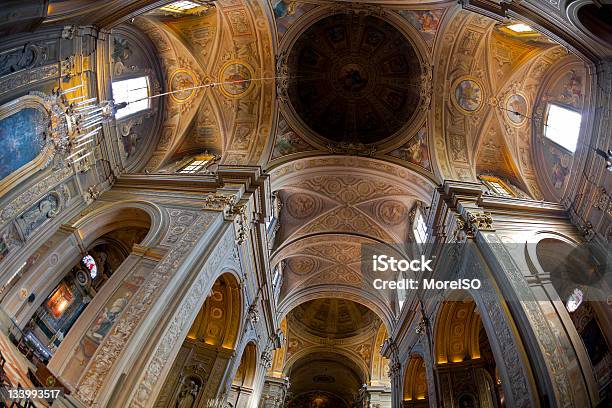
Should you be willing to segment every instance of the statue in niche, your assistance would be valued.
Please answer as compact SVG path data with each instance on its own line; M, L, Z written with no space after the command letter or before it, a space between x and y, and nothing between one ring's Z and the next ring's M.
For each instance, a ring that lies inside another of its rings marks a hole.
M176 404L176 408L191 408L193 407L200 388L199 384L195 381L193 379L189 379L188 384L184 385L180 393Z

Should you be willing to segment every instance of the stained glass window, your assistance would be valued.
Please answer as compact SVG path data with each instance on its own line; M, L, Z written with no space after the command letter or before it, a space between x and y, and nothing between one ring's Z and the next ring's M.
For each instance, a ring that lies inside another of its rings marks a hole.
M83 264L87 269L92 280L96 278L97 274L97 267L96 263L94 259L91 255L87 255L82 258L82 262Z

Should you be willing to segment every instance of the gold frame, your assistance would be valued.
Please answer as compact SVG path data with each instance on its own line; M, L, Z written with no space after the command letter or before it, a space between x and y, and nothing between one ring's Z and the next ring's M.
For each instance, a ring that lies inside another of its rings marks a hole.
M33 172L46 168L55 151L48 141L37 157L32 160L10 174L0 181L0 198L2 197L19 184L31 176ZM26 95L0 106L0 121L13 115L26 108L33 108L43 112L48 118L50 114L46 107L42 98L34 95Z

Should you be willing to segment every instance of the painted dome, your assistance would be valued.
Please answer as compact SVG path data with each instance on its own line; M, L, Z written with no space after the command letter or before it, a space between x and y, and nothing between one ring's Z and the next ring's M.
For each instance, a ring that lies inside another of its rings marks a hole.
M320 136L335 142L374 143L394 135L409 121L416 111L419 101L420 64L416 53L407 38L391 24L373 16L337 14L318 21L303 32L292 46L288 59L289 74L293 77L288 88L289 99L293 108L304 124Z

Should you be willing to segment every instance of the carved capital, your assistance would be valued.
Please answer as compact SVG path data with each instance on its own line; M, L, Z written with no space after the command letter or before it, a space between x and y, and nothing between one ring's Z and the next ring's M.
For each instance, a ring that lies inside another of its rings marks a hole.
M478 231L494 231L493 225L493 220L490 212L478 211L473 211L469 212L465 212L464 216L456 215L456 226L453 235L455 242L459 243L464 242L468 238L473 238Z
M231 212L236 201L235 197L231 195L227 195L216 193L212 193L207 195L204 199L203 209L210 211L222 211L226 215Z
M260 357L260 363L264 368L268 369L272 367L272 363L273 359L272 354L270 351L267 350L263 352L262 353Z
M490 212L466 212L468 223L474 232L477 231L494 231L492 224L493 224L493 220Z

